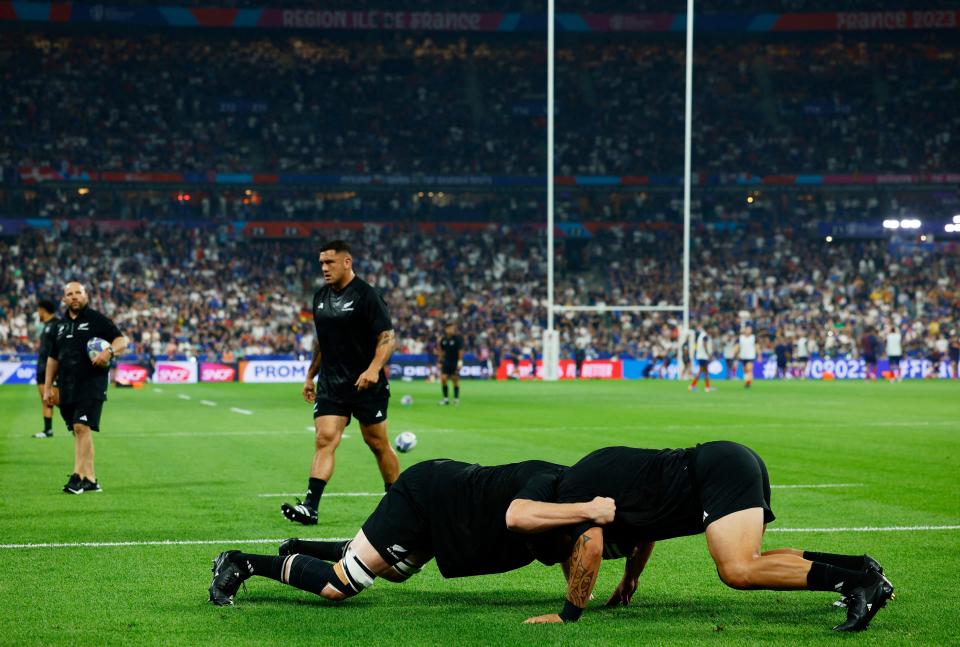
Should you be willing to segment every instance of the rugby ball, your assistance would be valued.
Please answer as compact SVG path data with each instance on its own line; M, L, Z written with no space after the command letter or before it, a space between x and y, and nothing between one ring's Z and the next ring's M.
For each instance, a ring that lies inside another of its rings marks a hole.
M417 438L415 434L411 432L403 432L396 437L394 444L396 451L400 453L406 453L414 449L417 444Z
M86 346L88 355L91 361L92 361L102 352L112 345L105 340L101 338L94 337L89 340Z
M401 399L401 405L404 406L408 406L406 407L412 406L413 402L413 397L410 395L404 395Z

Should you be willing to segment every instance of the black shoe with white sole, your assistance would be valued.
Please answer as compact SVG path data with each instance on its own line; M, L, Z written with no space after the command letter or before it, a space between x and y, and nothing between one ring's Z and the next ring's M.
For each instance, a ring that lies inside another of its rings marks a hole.
M235 595L245 580L251 576L229 560L231 555L240 552L235 550L222 552L214 559L212 568L213 576L212 582L209 588L209 601L218 606L226 606L233 605Z
M71 494L80 494L83 492L82 485L82 478L76 473L71 474L67 483L63 487L63 492Z
M885 606L889 600L894 599L894 588L886 577L873 570L874 580L871 584L854 589L846 596L847 602L847 620L834 628L835 631L854 632L867 629L874 616Z
M91 481L87 478L83 478L80 484L83 493L87 493L98 492L102 492L102 489L98 481Z
M884 577L888 584L892 585L889 580L884 575L884 570L882 565L874 558L869 555L865 554L863 556L863 564L860 570L875 572ZM844 596L839 600L833 603L835 607L847 608L848 603L848 596Z
M286 503L281 504L281 512L288 520L305 525L316 525L318 522L318 517L317 510L309 507L297 498L297 505L293 505Z
M50 438L54 435L52 430L47 430L45 431L38 432L32 435L33 438Z

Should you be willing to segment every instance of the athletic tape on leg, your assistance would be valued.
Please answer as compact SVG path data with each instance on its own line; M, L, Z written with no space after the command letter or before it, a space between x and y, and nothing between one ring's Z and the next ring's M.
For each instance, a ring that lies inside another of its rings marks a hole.
M357 555L352 546L348 547L343 558L339 563L357 592L369 587L374 583L375 576L372 572Z

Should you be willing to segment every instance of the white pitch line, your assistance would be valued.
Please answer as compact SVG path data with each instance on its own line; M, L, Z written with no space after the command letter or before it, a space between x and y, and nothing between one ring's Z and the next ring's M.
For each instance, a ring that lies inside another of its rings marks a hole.
M808 489L831 488L845 488L864 487L865 484L861 483L838 483L834 484L779 484L771 485L771 489Z
M329 493L325 492L322 496L323 498L330 497L381 497L386 493L382 492L335 492ZM257 497L265 498L282 497L293 497L302 496L302 492L296 493L274 493L258 494Z
M213 401L205 400L201 400L200 403L201 405L213 407L217 406L217 403Z
M235 407L231 407L230 410L232 412L244 415L252 415L253 411L245 409L243 409Z
M181 540L129 541L95 542L66 542L7 544L0 544L0 549L63 548L98 548L152 546L222 545L266 544L283 542L282 538L261 538L257 539ZM865 527L809 528L767 528L767 532L804 533L874 532L907 532L930 531L947 531L960 530L960 525L919 525L913 526ZM310 538L316 541L347 541L349 537L337 538Z
M866 532L900 532L923 531L937 531L960 530L960 525L919 525L915 526L897 526L875 527L841 527L819 528L782 528L768 527L765 532L798 533L815 533Z
M184 400L191 400L191 396L190 396L186 394L179 394L178 397L179 399Z
M157 388L153 388L153 392L156 393L163 393L163 389Z

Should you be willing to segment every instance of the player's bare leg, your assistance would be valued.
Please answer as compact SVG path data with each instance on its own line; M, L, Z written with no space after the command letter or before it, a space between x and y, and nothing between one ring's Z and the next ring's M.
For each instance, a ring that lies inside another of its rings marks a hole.
M383 421L369 425L360 424L360 428L365 442L374 455L386 488L396 481L399 476L399 461L387 435L387 422Z
M349 419L345 416L325 415L314 418L315 436L315 450L311 465L308 487L304 500L294 505L285 502L281 506L281 512L288 520L306 525L314 525L318 522L317 508L326 485L333 474L335 465L335 453Z
M716 564L718 573L726 585L738 589L809 590L842 592L849 600L847 621L834 628L841 631L858 631L866 628L874 616L893 596L893 588L881 572L866 568L859 570L844 567L851 565L840 560L862 559L858 557L835 555L823 555L824 561L813 561L803 558L808 554L794 549L783 549L761 552L761 544L765 527L762 508L752 508L727 515L711 523L706 530L708 549Z
M74 472L82 478L85 478L92 482L96 482L94 466L94 447L92 433L93 433L89 426L75 423L73 427L75 450L75 465Z
M348 418L343 416L328 415L330 416L320 416L314 419L315 433L315 451L311 465L310 477L329 481L333 474L335 465L335 453L342 438L343 432L348 422Z

